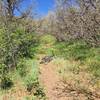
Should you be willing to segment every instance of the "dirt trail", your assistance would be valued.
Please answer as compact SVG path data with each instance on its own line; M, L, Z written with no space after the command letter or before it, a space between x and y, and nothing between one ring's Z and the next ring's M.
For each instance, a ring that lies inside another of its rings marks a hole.
M59 93L57 93L56 89L58 82L59 84L60 79L56 72L55 66L52 64L52 62L49 63L45 65L45 64L40 65L40 73L41 71L40 79L45 88L45 92L48 99L49 100L70 100L65 98L67 97L65 97L61 98L63 97L60 98L56 95Z
M41 72L40 76L40 80L44 87L45 91L44 91L46 94L47 100L87 100L87 97L88 97L88 100L96 100L100 100L100 98L98 97L96 98L91 95L89 96L91 97L89 97L85 95L86 94L82 92L81 94L81 92L77 90L73 90L72 88L72 91L69 84L64 90L63 88L64 84L62 83L59 75L57 74L56 67L51 61L50 63L46 64L40 64L40 74ZM92 96L92 99L91 98Z

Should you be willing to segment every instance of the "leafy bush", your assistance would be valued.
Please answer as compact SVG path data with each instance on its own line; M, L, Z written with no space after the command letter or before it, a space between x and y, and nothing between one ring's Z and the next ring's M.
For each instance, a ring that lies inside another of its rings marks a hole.
M36 54L37 54L38 48L39 46L38 41L37 43L33 43L35 44L33 45L29 48L30 58L34 59Z
M34 37L34 32L30 33L26 32L23 26L19 27L16 27L15 29L15 24L13 23L14 24L10 27L9 25L9 28L4 28L6 27L0 28L0 79L1 87L3 88L10 87L11 84L12 86L12 80L10 80L9 76L8 78L6 77L8 74L13 72L12 69L14 69L14 71L16 67L16 70L20 76L22 77L26 76L26 75L29 70L27 66L26 61L24 58L28 58L28 59L33 57L34 56L34 52L31 52L31 48L36 45L36 39ZM15 73L17 74L16 71Z
M60 55L68 59L81 60L85 60L87 56L89 50L89 46L84 42L79 41L75 41L75 43L68 43L64 42L57 44L55 48L57 49L57 50L56 54L58 51L58 55Z
M11 30L9 26L9 28L6 28L0 29L0 64L5 65L4 67L8 69L6 70L11 70L13 68L17 66L17 64L21 58L28 57L28 58L32 57L30 55L30 47L32 47L34 45L35 41L34 36L34 32L32 33L27 33L23 27L16 27L16 29L14 24L11 28Z
M3 77L1 80L0 85L1 89L8 89L12 87L13 86L13 82L12 81L9 77L5 76L7 77Z
M7 70L9 69L3 64L0 64L0 88L6 90L4 89L8 89L12 87L13 85L13 81L12 81L10 76L9 75Z
M75 60L85 60L87 56L88 50L89 48L86 43L80 42L76 42L78 43L73 43L73 44L68 46L66 51L67 55L67 57L70 57L74 59Z
M27 75L24 81L25 82L25 86L26 86L28 92L32 92L31 91L34 85L35 88L36 86L37 88L38 83L39 85L38 78L37 79L35 75L34 77L34 73L33 75Z
M40 54L53 55L53 53L54 53L56 49L54 48L55 46L54 45L56 42L56 38L54 36L50 35L44 35L39 38L40 39L39 43L36 47L32 48L33 52L34 50L36 54Z
M47 48L41 47L39 48L38 49L38 53L41 54L51 55L55 55L55 53L56 49L52 47L51 48Z
M55 43L56 42L56 38L54 36L50 35L45 35L40 38L40 43L43 44L51 44L51 45Z
M91 46L87 45L84 41L77 41L73 43L72 42L70 43L63 42L57 43L55 47L56 51L57 52L55 52L58 57L58 55L62 56L67 59L74 60L79 60L81 64L89 65L90 66L88 70L93 73L94 76L99 77L100 75L100 62L99 64L100 60L100 50L99 46L98 48L89 47Z
M16 70L21 77L25 77L27 75L28 71L29 70L26 62L28 61L25 59L20 59L17 65Z
M89 65L90 67L89 68L90 72L92 72L94 76L99 78L100 76L100 62L98 61L90 61Z
M23 78L25 87L27 88L27 90L31 91L34 85L35 87L39 84L38 80L38 76L39 72L38 71L38 67L37 62L32 60L29 60L26 62L28 70L27 75Z
M65 56L66 52L66 49L68 44L65 42L58 42L57 44L56 42L54 49L55 47L55 52L54 52L56 56Z
M35 74L31 75L30 77L30 75L25 78L25 81L24 81L28 91L31 92L30 89L34 87L32 86L37 86L39 84L38 81L38 77L37 80L35 76L32 76Z
M27 90L27 91L31 93L33 89L33 92L34 96L38 97L39 98L43 98L45 95L44 91L43 93L43 88L40 86L38 76L39 78L39 71L37 61L33 60L35 61L31 60L29 60L26 62L29 70L28 69L27 75L23 78L24 84Z
M37 98L41 98L40 99L45 97L45 94L43 88L40 86L38 76L37 77L35 73L32 74L32 73L28 75L27 75L24 81L27 91L31 93L33 92L34 96L39 97Z
M34 96L27 96L22 99L24 100L36 100L38 99Z

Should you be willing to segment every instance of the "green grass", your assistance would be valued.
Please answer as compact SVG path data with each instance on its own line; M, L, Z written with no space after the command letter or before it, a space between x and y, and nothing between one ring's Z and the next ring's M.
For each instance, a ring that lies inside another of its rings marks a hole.
M40 39L40 44L37 48L37 54L39 54L52 55L52 54L57 57L61 57L68 60L79 61L80 61L81 66L82 65L84 65L88 66L87 71L93 74L94 76L99 77L100 75L100 62L99 64L100 58L100 47L96 48L90 47L90 45L88 45L85 41L79 40L74 41L70 42L59 42L55 41L54 37L49 35L44 36L43 38L43 35Z
M23 70L27 71L25 75L24 73L24 77L22 77L23 84L27 91L31 93L33 92L33 96L35 96L39 98L40 99L45 97L45 95L44 91L39 82L39 68L38 61L36 60L28 60L24 61L26 62L26 67L27 65L26 69L25 66Z
M99 46L98 48L89 47L91 46L87 45L84 41L75 41L74 43L70 42L72 43L59 42L61 43L56 43L55 48L55 55L62 57L63 57L68 60L80 61L81 64L84 65L88 66L87 71L88 71L94 75L96 77L100 77L100 50Z
M37 100L37 97L33 96L27 96L22 99L24 100Z
M55 43L57 41L55 37L51 35L47 34L49 35L44 35L41 37L40 38L40 44L47 44L51 45Z
M56 47L59 51L58 52L60 53L57 53L63 56L68 59L79 60L84 60L86 57L86 55L88 52L89 47L83 42L77 42L69 44L67 43L61 43L56 45Z
M14 91L15 88L16 90L17 86L16 82L19 83L21 88L23 88L23 90L28 92L31 93L31 96L29 96L25 98L22 99L28 100L29 97L29 100L37 100L38 99L33 98L35 99L32 98L34 97L39 98L39 100L42 100L40 99L44 100L43 98L45 98L45 94L43 88L43 86L42 88L39 82L39 68L38 61L33 59L21 59L17 67L17 69L9 73L9 77L12 81L13 82L13 86L8 89L10 90L6 90L9 92ZM2 93L0 93L2 95L6 93L2 91ZM5 82L7 83L10 81Z
M55 37L51 35L44 35L39 38L40 40L39 41L39 45L37 46L32 48L32 51L37 53L34 55L43 54L48 55L52 55L54 51L55 54L55 49L56 51L55 46L56 41L57 41Z
M45 100L45 95L44 91L39 82L39 67L38 62L36 56L39 54L52 55L52 53L55 57L56 55L56 59L54 59L54 65L55 63L58 67L58 71L63 78L63 80L71 80L72 82L73 78L76 80L81 81L81 79L79 80L77 75L79 74L80 70L80 66L86 66L87 69L86 70L85 69L86 73L92 74L97 80L100 78L100 47L96 48L91 47L83 41L77 40L79 41L69 42L57 42L56 38L50 35L46 35L39 38L40 39L38 44L36 44L36 46L30 48L29 51L31 56L31 60L30 58L24 58L20 59L16 68L17 69L13 71L8 73L8 79L3 81L7 86L10 80L11 81L13 85L9 88L13 88L14 85L16 81L19 81L28 92L33 92L31 98L30 96L28 97L22 98L25 100L35 100L35 97L38 97L39 99L40 100ZM84 69L86 68L81 68ZM100 83L99 81L98 84ZM34 93L33 91L34 88ZM71 62L72 61L74 62Z
M25 86L31 85L32 84L36 84L37 83L39 74L38 65L37 61L31 60L27 60L26 62L27 66L26 70L28 67L27 73L28 74L24 75L23 80L25 84Z

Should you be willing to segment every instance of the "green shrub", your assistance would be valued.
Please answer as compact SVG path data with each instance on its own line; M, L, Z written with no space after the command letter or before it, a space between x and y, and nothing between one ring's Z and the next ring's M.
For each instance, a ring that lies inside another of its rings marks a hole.
M80 41L76 41L75 43L69 43L63 42L56 45L55 47L57 51L56 54L57 52L59 56L60 55L68 59L78 60L82 60L81 61L86 59L89 49L88 45L84 42Z
M13 85L13 80L12 82L11 78L8 73L8 69L4 64L0 64L0 88L5 90L6 89L10 89Z
M50 35L44 35L40 37L39 45L35 48L35 50L37 54L41 54L52 55L53 53L54 50L55 52L55 48L53 47L56 42L56 38L54 36Z
M4 89L9 89L13 86L13 82L12 81L9 77L5 76L7 77L2 77L0 84L0 88L6 90Z
M40 99L45 100L46 96L44 92L44 90L40 85L36 88L36 92L33 94Z
M38 65L37 61L33 60L27 60L26 62L28 66L29 71L28 71L26 76L23 78L24 84L27 90L27 91L31 93L33 89L33 92L34 96L38 97L39 98L43 98L45 95L43 89L40 85L38 77L39 77L39 72ZM33 99L32 98L32 100L33 100Z
M9 25L9 28L4 28L0 29L0 63L4 64L11 69L12 67L16 67L17 64L19 60L20 59L24 57L28 57L29 58L31 57L30 52L30 48L36 43L36 39L34 39L34 33L35 32L31 33L26 32L24 27L16 27L15 29L15 25L13 22L13 26L11 23L11 28Z
M66 52L65 51L66 47L67 49L67 43L63 42L58 42L57 44L56 42L54 49L55 47L55 52L54 52L56 56L64 56Z
M87 59L89 60L87 62L89 66L88 70L97 78L98 77L99 79L100 75L100 61L91 59Z
M88 51L88 55L86 59L86 64L89 65L89 71L93 73L94 76L99 77L100 77L100 48L91 48L89 52Z
M30 57L33 59L35 58L35 54L36 55L38 50L39 44L38 43L29 48Z
M22 99L24 100L41 100L39 99L35 96L27 96ZM40 99L43 100L45 99Z
M100 48L90 48L90 50L89 50L87 58L89 58L100 61Z
M78 42L73 44L68 46L66 52L68 53L67 56L73 58L75 60L85 60L87 56L88 50L89 52L89 47L87 46L88 45L82 42Z
M21 77L25 77L26 76L28 71L28 67L26 63L27 60L25 59L20 59L20 60L17 65L16 70Z
M88 70L96 77L100 77L100 48L90 48L88 52L84 63L86 63L84 64L89 66Z
M45 54L46 52L46 48L44 47L45 46L40 44L36 49L36 53L39 54Z
M27 75L23 78L24 84L27 89L31 91L31 89L34 87L32 86L37 86L39 84L38 81L38 77L39 75L37 62L32 60L27 60L26 62L28 70Z
M58 42L55 47L57 52L56 53L56 54L64 57L65 58L71 60L69 59L74 60L79 60L80 62L80 64L84 64L89 66L90 67L86 70L89 71L96 77L100 77L100 48L98 48L88 47L90 46L85 43L86 42L78 41L74 42L76 43L64 43L66 42L62 43L64 42L58 44ZM75 70L77 69L72 69Z
M46 47L42 44L41 44L35 49L37 50L36 53L38 54L42 54L51 55L56 54L56 50L54 46Z
M33 96L27 96L22 99L24 100L37 100L37 97Z
M43 35L40 39L40 43L43 44L51 44L51 45L55 43L56 42L56 38L54 36L50 35Z
M25 84L27 91L31 93L33 89L33 92L34 96L39 97L37 98L41 98L40 99L45 97L45 94L43 88L40 86L38 77L33 74L35 73L31 74L30 76L30 74L26 77L24 83L25 81Z
M33 74L35 73L31 74L30 76L30 74L26 76L25 80L24 81L26 87L28 92L32 92L31 91L34 85L34 87L37 87L38 83L39 85L38 78Z

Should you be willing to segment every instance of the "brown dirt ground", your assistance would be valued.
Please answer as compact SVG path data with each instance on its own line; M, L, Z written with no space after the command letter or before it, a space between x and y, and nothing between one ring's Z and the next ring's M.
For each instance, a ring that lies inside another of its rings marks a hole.
M57 73L56 68L56 66L51 62L47 64L41 64L40 67L40 74L41 72L40 76L40 80L42 84L44 87L47 99L48 100L100 100L100 97L94 98L90 93L88 98L87 96L88 95L84 93L79 90L76 89L75 91L70 85L71 84L63 84L63 82L61 82L61 79Z
M63 89L63 84L59 81L61 80L59 76L60 75L57 75L56 69L54 65L53 66L52 62L51 62L47 64L40 65L40 70L41 72L40 79L45 88L45 92L48 100L76 100L73 96L70 96L75 93L73 92L74 93L70 93L64 94L61 89L62 87ZM82 99L82 94L80 98L79 96L79 99L76 99L79 100L84 100L86 99Z
M91 93L89 94L88 95L90 95L87 99L87 95L87 94L80 91L80 89L73 88L71 85L72 84L64 84L61 77L58 75L56 67L58 66L54 65L55 64L51 61L50 63L46 64L40 64L40 81L44 88L44 91L46 95L47 99L48 100L100 100L100 95L98 98L97 96L95 97L92 96ZM15 84L18 86L14 86L18 88L13 90L15 90L15 91L7 93L5 96L4 95L2 99L0 99L1 100L23 100L22 98L30 95L25 91L25 89L18 83ZM81 79L84 79L84 74L81 73L80 77L81 76L82 76ZM41 59L43 56L42 54L42 56ZM97 94L92 94L95 95Z
M48 99L49 100L67 100L63 98L65 97L61 98L58 98L56 94L58 94L56 92L58 91L55 91L55 88L58 82L59 82L59 78L55 70L53 65L51 64L53 63L50 63L46 65L44 64L39 66L42 66L40 68L41 76L40 74L40 79L45 88L45 92Z

